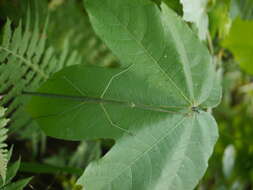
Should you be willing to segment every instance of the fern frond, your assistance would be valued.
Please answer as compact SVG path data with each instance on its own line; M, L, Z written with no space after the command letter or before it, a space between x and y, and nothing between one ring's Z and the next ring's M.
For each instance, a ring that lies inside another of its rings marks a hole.
M0 176L2 177L3 181L4 182L5 182L6 176L7 167L8 159L8 155L7 144L5 144L5 140L7 139L7 135L8 129L5 128L9 120L5 118L4 119L4 114L6 110L5 108L1 107L0 108Z
M47 22L45 24L44 28L41 30L39 26L39 19L36 18L32 28L31 25L31 15L28 10L28 15L26 20L24 30L22 27L22 22L20 22L16 29L12 30L11 23L8 19L4 27L2 41L0 45L0 94L6 94L0 104L8 108L7 115L11 120L10 124L11 126L10 131L12 131L23 126L26 126L30 124L35 124L30 122L31 118L23 111L22 106L28 101L29 97L25 96L22 96L22 91L33 91L53 73L67 65L79 64L81 60L75 51L71 53L66 46L63 54L56 54L53 48L47 46L46 40L47 40L46 36Z

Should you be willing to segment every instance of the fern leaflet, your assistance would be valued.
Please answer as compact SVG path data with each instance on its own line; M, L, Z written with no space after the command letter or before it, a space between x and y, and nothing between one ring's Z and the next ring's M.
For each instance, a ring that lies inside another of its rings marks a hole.
M4 182L6 178L7 165L8 161L8 155L7 144L5 144L5 140L7 139L7 134L8 130L5 127L9 120L5 118L4 119L4 114L6 110L5 108L1 107L0 108L0 174Z

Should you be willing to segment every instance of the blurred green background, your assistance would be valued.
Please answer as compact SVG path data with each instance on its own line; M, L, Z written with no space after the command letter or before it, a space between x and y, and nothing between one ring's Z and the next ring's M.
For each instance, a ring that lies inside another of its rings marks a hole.
M208 169L205 176L196 189L201 190L253 190L253 0L209 0L208 5L204 10L209 19L207 40L202 42L208 46L223 86L223 96L222 103L216 108L212 110L217 120L219 127L220 137L215 148L215 152L210 160ZM46 137L38 127L27 127L27 125L13 126L10 122L8 144L14 146L14 150L12 160L22 159L19 171L16 177L18 179L28 176L34 176L27 189L46 189L50 190L57 189L73 189L76 180L88 163L104 155L113 144L110 140L104 140L76 142L69 142ZM49 22L46 35L48 47L53 47L59 54L66 51L66 46L69 51L82 56L81 62L85 64L97 64L107 67L116 67L120 64L118 60L95 34L90 24L81 0L0 0L0 25L1 31L8 17L12 22L13 29L18 25L20 18L25 26L28 10L32 17L31 31L36 19L39 19L39 24L42 28L49 14ZM164 2L182 16L184 12L179 0L164 0ZM7 114L7 118L12 118L13 112ZM193 30L197 29L193 24L189 24ZM8 102L2 105L8 108ZM159 5L161 1L153 0Z

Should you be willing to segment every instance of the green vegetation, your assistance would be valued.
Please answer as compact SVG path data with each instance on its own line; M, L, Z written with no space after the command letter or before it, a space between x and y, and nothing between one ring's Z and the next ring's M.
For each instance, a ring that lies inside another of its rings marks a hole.
M15 189L116 190L248 190L253 189L253 128L253 88L252 79L253 43L251 35L253 28L253 2L249 0L196 0L192 2L184 0L52 0L18 0L14 1L0 0L0 156L0 189L9 190Z

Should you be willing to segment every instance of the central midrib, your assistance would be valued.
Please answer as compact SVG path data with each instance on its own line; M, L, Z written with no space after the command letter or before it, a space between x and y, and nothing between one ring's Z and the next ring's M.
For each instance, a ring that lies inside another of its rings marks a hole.
M43 93L37 92L24 92L21 94L26 95L43 97L56 98L73 100L83 102L99 104L113 104L127 107L140 109L144 110L148 110L156 112L170 113L175 114L182 114L182 112L178 112L165 109L166 108L173 108L188 109L187 107L181 106L163 106L151 105L136 103L132 102L122 101L110 99L98 98L97 97L81 96L67 95L59 94Z

